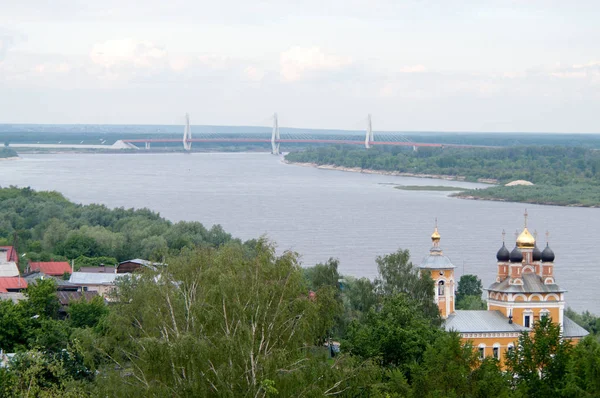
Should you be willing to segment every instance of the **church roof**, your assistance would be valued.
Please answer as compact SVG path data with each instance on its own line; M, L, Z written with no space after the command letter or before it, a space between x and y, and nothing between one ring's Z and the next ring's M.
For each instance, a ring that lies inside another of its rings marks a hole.
M579 337L583 337L588 336L589 332L569 318L564 315L563 328L563 336L568 338Z
M540 276L533 273L525 273L522 275L523 285L509 285L509 278L504 279L502 282L496 282L490 285L487 290L496 292L517 293L557 293L566 292L566 290L562 289L556 284L544 284L542 279Z
M460 333L489 333L496 332L500 333L513 332L519 332L527 330L527 329L515 323L509 323L509 319L503 315L500 311L478 310L457 310L446 319L444 326L447 331L456 331Z
M442 254L440 250L436 248L432 248L430 254L423 259L420 265L420 269L452 269L456 268L448 257Z

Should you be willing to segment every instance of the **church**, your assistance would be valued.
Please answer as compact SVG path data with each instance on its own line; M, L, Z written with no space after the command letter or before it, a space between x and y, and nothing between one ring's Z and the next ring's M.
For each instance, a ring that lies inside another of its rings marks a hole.
M436 223L435 230L431 236L432 246L429 253L423 260L420 266L420 272L430 274L435 284L435 298L446 330L458 332L464 341L470 341L478 351L481 358L492 356L501 361L506 352L516 345L521 332L531 330L534 324L543 317L549 316L552 321L559 324L564 338L577 342L588 334L586 330L564 315L565 303L564 295L566 291L560 288L554 277L555 255L547 242L543 252L538 248L536 238L528 231L526 211L524 228L517 237L514 248L509 252L504 242L496 254L497 266L497 278L487 289L487 310L455 310L455 267L440 247L440 234Z

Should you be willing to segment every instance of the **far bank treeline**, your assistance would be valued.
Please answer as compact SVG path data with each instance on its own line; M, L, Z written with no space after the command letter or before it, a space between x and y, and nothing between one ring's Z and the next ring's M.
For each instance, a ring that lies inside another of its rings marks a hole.
M108 306L100 298L71 304L64 319L58 315L59 304L52 278L31 283L25 293L27 299L14 304L11 300L0 301L0 348L18 353L8 367L0 368L0 396L57 397L101 396L106 397L200 397L209 396L242 397L292 396L305 397L594 397L600 390L600 344L597 339L600 321L587 312L577 320L593 333L575 347L560 339L560 328L545 319L535 324L535 340L523 333L518 346L507 355L505 370L492 356L481 361L472 346L462 345L458 335L444 331L434 300L433 282L428 275L420 276L406 249L377 258L378 276L374 281L340 276L336 259L303 269L295 252L276 254L273 244L262 239L242 243L216 227L207 230L198 223L170 223L149 210L107 209L98 205L76 206L57 193L8 188L0 190L0 236L37 255L82 255L87 243L96 248L90 255L140 257L145 253L161 256L166 265L121 278ZM474 276L460 278L456 303L464 308L481 308L481 282ZM152 238L164 239L157 252L144 252ZM63 241L50 239L55 225L63 225ZM342 342L339 353L326 344L332 340Z
M20 265L23 270L28 261L74 260L76 269L81 266L113 265L120 261L136 258L142 258L155 261L162 261L166 256L179 253L183 247L218 247L232 240L232 236L224 231L221 226L216 225L208 229L199 222L183 222L173 223L161 217L158 213L145 209L110 209L102 205L93 204L84 206L70 202L57 192L37 192L28 188L0 188L0 246L16 246L19 253L25 256L21 258Z
M543 146L489 148L432 148L420 147L416 152L410 148L388 147L376 147L368 149L343 146L333 147L311 148L301 152L289 153L285 158L291 162L309 163L405 173L457 176L465 177L466 181L476 181L480 179L497 180L500 185L516 180L528 180L536 186L498 187L465 191L458 196L536 203L565 205L600 206L600 151L577 147Z

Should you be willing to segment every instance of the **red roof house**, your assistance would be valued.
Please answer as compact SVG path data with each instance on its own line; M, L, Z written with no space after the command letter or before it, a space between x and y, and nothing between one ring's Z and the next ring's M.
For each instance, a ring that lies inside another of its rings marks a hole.
M65 273L72 274L72 269L68 262L30 262L30 271L39 271L47 275L52 276L61 276Z
M13 262L17 263L18 261L18 255L16 251L13 246L0 246L0 252L4 252L6 253L6 257L4 261L9 262ZM1 263L4 256L4 253L0 253L0 261Z
M10 291L12 292L19 291L25 289L28 285L26 280L22 278L18 277L0 277L0 293L5 293Z

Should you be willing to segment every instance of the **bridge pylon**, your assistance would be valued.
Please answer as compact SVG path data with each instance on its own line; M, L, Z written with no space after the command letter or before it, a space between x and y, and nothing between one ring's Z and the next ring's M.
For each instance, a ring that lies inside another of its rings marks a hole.
M372 148L371 147L371 143L374 142L374 136L372 128L371 115L372 114L368 114L367 121L367 126L365 140L365 145L366 149Z
M272 150L272 154L275 155L279 155L280 153L280 135L278 123L278 118L277 113L274 113L273 120L273 126L271 140Z
M189 119L189 115L187 112L185 116L186 120L186 124L184 130L183 140L183 144L184 150L189 151L190 151L192 146L192 141L191 143L192 136L190 124Z

